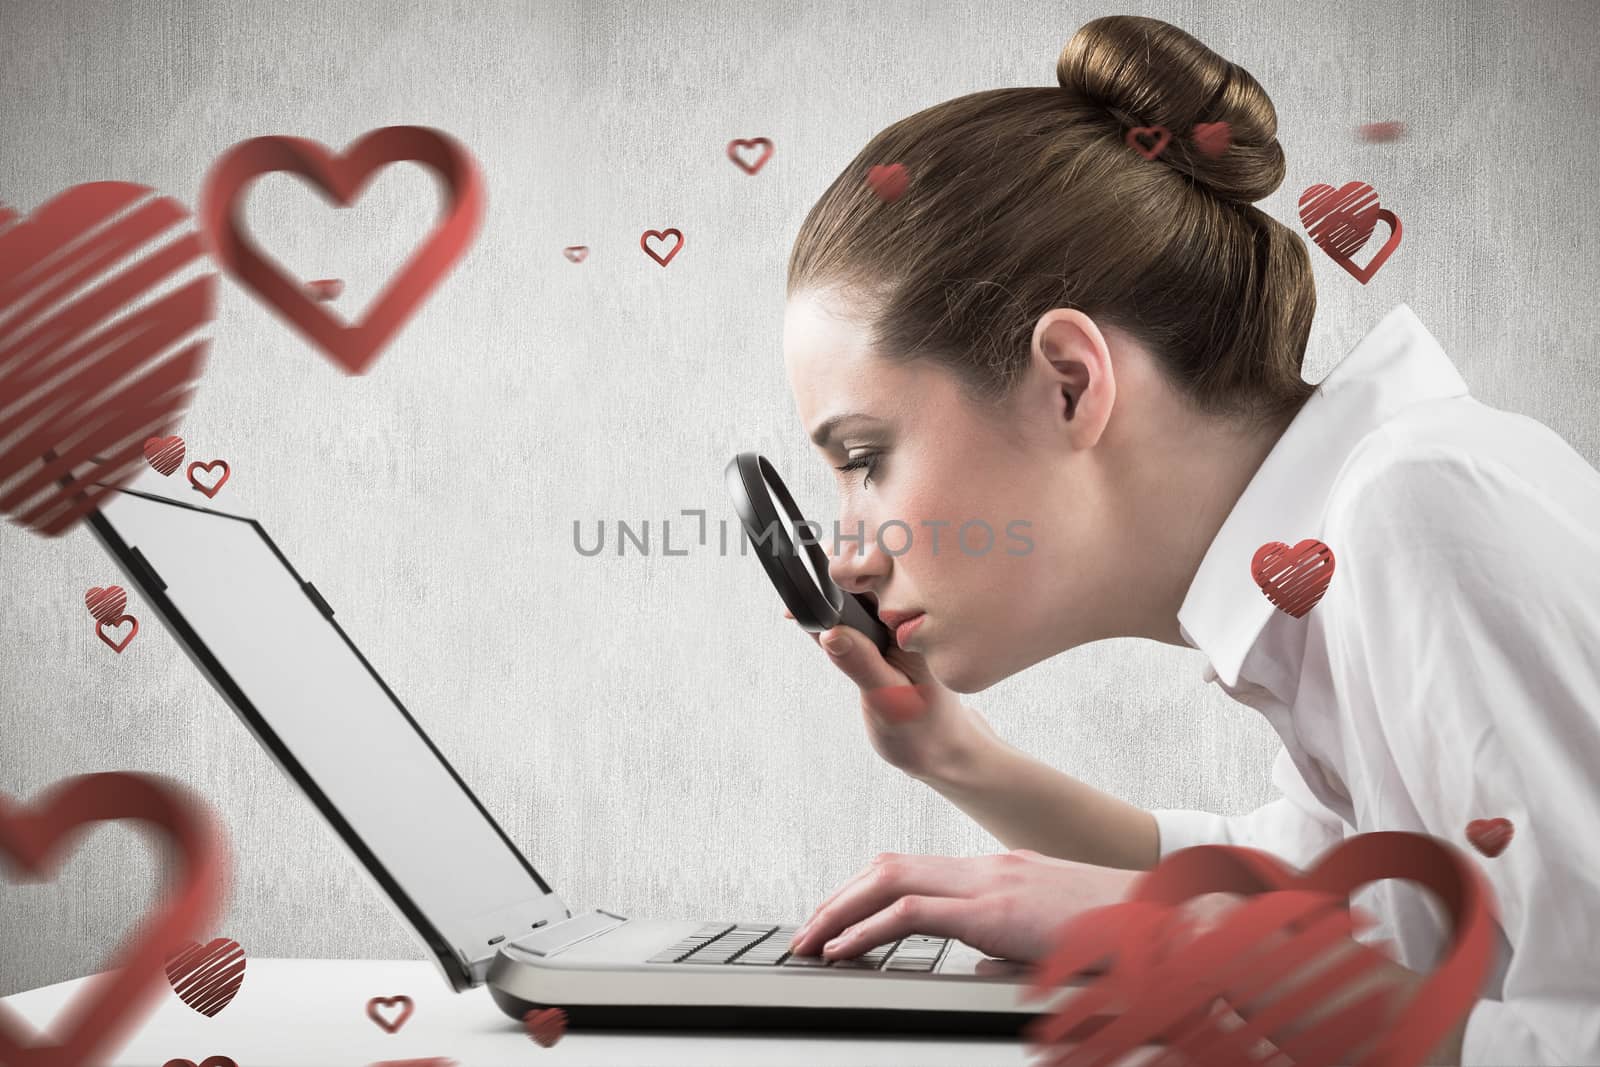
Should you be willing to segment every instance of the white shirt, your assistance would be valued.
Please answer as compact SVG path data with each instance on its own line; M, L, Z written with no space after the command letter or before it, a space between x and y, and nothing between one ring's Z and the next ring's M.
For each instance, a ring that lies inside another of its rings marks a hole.
M1233 818L1202 811L1156 810L1162 856L1202 842L1242 845L1273 852L1303 870L1346 837L1379 829L1430 833L1464 850L1491 882L1499 913L1497 956L1464 1028L1463 1064L1600 1064L1600 474L1551 430L1533 419L1481 405L1410 307L1392 309L1317 387L1246 488L1202 560L1178 615L1183 638L1210 658L1206 678L1265 716L1284 742L1271 771L1282 797ZM1387 879L1358 890L1353 901L1380 921L1361 940L1392 939L1400 963L1420 972L1432 971L1449 943L1445 914L1416 884ZM1308 539L1326 542L1336 562L1325 596L1298 620L1274 607L1255 584L1249 566L1259 545ZM1482 856L1465 839L1468 821L1496 816L1510 819L1515 834L1498 858Z

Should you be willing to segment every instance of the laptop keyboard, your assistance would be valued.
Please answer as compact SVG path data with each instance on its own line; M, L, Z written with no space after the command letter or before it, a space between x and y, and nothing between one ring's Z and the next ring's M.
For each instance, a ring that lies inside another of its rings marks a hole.
M950 939L915 935L881 945L853 958L829 960L819 956L794 956L787 944L799 927L712 922L650 958L647 962L861 970L932 972Z

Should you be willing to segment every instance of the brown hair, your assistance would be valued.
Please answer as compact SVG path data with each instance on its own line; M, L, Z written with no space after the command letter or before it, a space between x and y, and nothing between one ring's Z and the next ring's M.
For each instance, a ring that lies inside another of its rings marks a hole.
M790 255L787 292L848 288L867 300L874 350L891 360L931 359L955 372L975 398L997 404L1009 396L1029 360L1034 325L1052 307L1076 308L1137 338L1201 412L1271 421L1294 413L1313 390L1300 373L1316 300L1309 255L1298 235L1250 204L1275 190L1286 173L1272 102L1251 75L1176 27L1152 18L1118 15L1088 21L1067 43L1056 64L1060 87L1011 87L968 94L913 114L877 133L813 206L802 225ZM902 163L911 181L905 196L885 203L866 182L869 167ZM1196 122L1228 122L1232 143L1218 158L1199 153L1189 135ZM1164 125L1172 137L1156 160L1147 160L1125 141L1128 129Z

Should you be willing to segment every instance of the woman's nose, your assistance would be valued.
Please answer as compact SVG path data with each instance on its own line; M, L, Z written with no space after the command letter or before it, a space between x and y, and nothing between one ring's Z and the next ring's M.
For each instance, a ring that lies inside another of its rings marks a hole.
M860 544L841 538L837 546L829 545L825 547L830 557L829 576L834 584L846 592L861 593L869 592L887 576L889 557L875 546L869 536Z

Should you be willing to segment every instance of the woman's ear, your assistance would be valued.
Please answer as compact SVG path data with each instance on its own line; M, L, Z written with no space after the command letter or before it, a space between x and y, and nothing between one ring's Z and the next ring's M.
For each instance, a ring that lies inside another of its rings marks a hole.
M1032 353L1035 368L1040 372L1051 397L1052 423L1061 428L1074 448L1086 448L1098 443L1108 421L1115 399L1115 382L1107 339L1092 319L1077 309L1055 308L1042 315L1033 332Z

